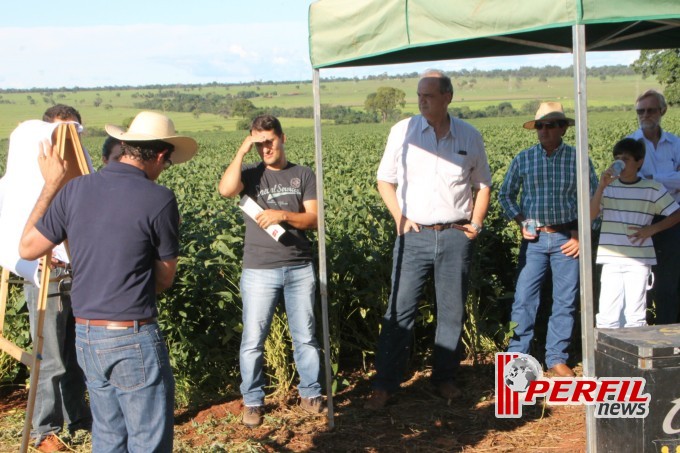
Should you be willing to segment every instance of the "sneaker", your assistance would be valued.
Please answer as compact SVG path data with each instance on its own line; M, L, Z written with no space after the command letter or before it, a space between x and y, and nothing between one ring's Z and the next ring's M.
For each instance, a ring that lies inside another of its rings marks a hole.
M307 412L314 414L322 414L327 412L327 408L324 403L324 400L322 396L316 396L318 397L306 398L301 398L300 407Z
M381 389L374 389L371 394L364 406L365 409L375 411L383 409L387 403L390 398L390 394L386 391Z
M249 428L253 428L258 426L262 424L264 411L264 406L245 406L243 413L242 420L243 424Z
M67 446L54 434L50 434L41 440L36 449L41 452L54 452L63 451L67 450Z

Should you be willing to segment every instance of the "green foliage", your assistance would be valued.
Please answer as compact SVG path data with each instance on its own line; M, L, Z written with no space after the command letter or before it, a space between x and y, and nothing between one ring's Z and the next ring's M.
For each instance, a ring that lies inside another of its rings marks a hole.
M189 163L172 167L161 175L159 182L175 191L181 214L181 255L175 284L159 298L160 322L166 337L177 383L177 404L183 406L210 397L236 393L240 378L238 372L238 353L242 328L239 285L243 239L243 221L235 200L222 199L216 191L217 182L243 140L245 131L231 132L208 132L196 134L200 153ZM383 152L390 125L324 126L322 139L325 197L327 287L334 388L346 385L347 370L370 365L389 294L395 226L376 189L376 170ZM474 357L495 352L505 347L513 328L509 318L519 246L518 228L502 215L494 189L484 230L476 242L470 277L464 338L467 354ZM536 142L536 132L522 129L520 119L485 119L474 121L485 140L494 188L499 186L513 155ZM591 114L589 122L589 153L599 173L610 164L612 144L636 128L635 115L631 112ZM297 383L284 314L279 313L266 348L267 373L270 389L283 390ZM428 287L419 310L415 333L418 359L425 360L431 353L436 322L433 291ZM284 122L287 137L286 152L291 161L314 168L314 138L312 128L288 128ZM28 347L28 318L19 287L11 294L4 334ZM0 353L0 382L21 381L26 371L15 362ZM675 132L680 131L680 116L671 109L664 119L664 129ZM85 139L85 145L92 150L101 149L101 136ZM0 173L4 168L7 142L0 140ZM572 127L565 138L568 143L575 143ZM254 152L246 156L250 162L258 159ZM317 322L318 338L321 344L321 322Z
M400 113L396 106L404 107L406 93L401 89L390 87L379 87L377 91L368 95L364 103L365 110L371 113L380 113L384 124L388 118L392 118Z
M639 59L633 63L633 69L644 76L655 75L657 79L664 87L664 94L668 104L672 105L680 103L680 49L668 49L664 50L642 50Z

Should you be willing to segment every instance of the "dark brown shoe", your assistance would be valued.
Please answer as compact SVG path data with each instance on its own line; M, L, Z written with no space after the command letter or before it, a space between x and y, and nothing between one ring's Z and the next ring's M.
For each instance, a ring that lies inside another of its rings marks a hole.
M308 398L301 398L300 407L307 412L312 414L319 415L327 413L327 408L321 395L316 397Z
M446 381L437 385L437 389L441 397L447 400L453 400L458 399L462 396L462 392L458 386L452 381Z
M375 411L383 409L387 403L390 398L390 394L386 391L381 389L374 389L366 402L364 406L365 409Z
M563 363L555 365L550 369L550 370L555 374L560 377L574 377L576 376L573 370Z
M262 424L264 412L264 406L245 406L242 417L242 421L244 425L250 428L256 427Z
M52 434L44 438L37 447L37 451L50 453L54 452L63 451L67 450L67 447L56 435Z

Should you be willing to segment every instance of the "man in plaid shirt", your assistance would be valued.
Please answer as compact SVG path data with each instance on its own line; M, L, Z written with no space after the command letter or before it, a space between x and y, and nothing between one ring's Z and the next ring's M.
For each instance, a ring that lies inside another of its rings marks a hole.
M574 376L574 372L566 364L568 356L567 350L571 340L579 286L577 200L576 149L562 141L568 127L574 125L574 120L565 116L561 103L547 102L540 105L534 120L524 124L525 129L536 129L539 143L519 153L511 162L499 192L499 201L507 217L516 221L520 227L523 237L520 252L517 283L511 318L517 324L508 348L509 352L529 353L534 331L535 320L540 301L541 286L548 269L552 270L553 302L546 338L545 364L558 376ZM590 161L591 193L597 187L598 179Z

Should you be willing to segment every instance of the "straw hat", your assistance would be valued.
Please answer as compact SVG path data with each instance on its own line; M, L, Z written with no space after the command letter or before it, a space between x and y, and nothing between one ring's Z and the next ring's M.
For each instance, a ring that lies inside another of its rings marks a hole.
M527 129L535 129L535 121L554 121L561 120L566 121L569 126L573 126L575 123L574 119L565 116L562 104L558 102L545 102L540 104L535 116L535 120L524 123L523 127Z
M164 115L159 113L147 111L143 111L136 116L130 125L127 131L118 126L107 124L105 127L106 132L111 136L124 142L135 141L146 141L161 140L171 144L175 147L171 159L174 164L182 163L191 159L197 153L197 142L191 137L177 135L174 125L171 119Z

